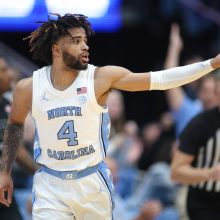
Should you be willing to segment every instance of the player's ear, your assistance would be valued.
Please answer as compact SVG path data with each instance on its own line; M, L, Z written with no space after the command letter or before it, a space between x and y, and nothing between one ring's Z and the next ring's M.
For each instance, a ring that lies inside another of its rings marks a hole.
M60 51L60 47L56 44L55 43L52 47L52 51L53 55L58 56L62 55L61 54Z

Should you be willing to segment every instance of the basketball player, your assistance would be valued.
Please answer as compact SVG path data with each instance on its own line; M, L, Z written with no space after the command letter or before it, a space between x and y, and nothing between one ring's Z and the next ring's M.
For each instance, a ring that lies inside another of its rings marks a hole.
M57 14L58 19L45 22L35 31L30 36L30 44L34 59L39 59L47 61L49 65L35 72L31 78L21 80L16 86L14 93L14 100L10 116L6 127L0 173L0 202L9 207L13 188L11 177L11 169L24 133L23 127L24 121L31 108L36 125L36 135L34 147L35 160L44 165L35 175L33 189L33 219L47 219L108 220L113 219L112 212L114 207L113 194L113 184L111 172L103 160L107 152L110 123L106 102L109 92L114 89L119 89L127 91L160 90L172 88L193 81L220 66L220 55L207 61L173 69L151 73L140 73L134 74L125 68L113 66L107 66L99 68L89 64L87 38L94 33L85 16L68 14L62 17ZM4 200L4 191L8 191L8 197Z

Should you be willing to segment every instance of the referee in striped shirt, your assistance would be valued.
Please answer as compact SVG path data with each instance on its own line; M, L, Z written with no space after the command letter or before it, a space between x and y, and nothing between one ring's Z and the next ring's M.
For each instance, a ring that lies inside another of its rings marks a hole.
M189 123L180 136L179 145L174 155L171 167L171 178L176 182L189 185L187 201L187 208L190 220L220 220L220 73L218 73L216 77L216 93L219 106L211 110L205 111L198 115Z

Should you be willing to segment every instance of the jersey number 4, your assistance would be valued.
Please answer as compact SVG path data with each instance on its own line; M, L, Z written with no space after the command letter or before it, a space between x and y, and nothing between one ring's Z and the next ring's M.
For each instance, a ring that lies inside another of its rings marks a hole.
M66 121L60 130L57 134L59 140L62 139L69 139L69 141L67 141L68 145L69 146L73 146L78 145L78 141L74 138L77 138L77 132L74 132L74 124L73 120L69 121Z

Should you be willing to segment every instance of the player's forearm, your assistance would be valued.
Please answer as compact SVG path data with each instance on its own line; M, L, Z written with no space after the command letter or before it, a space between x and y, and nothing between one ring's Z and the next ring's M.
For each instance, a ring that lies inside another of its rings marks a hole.
M213 70L213 67L210 61L211 60L206 61L185 66L172 68L168 70L161 71L155 72L151 72L150 89L151 90L164 90L174 88L188 83L198 79L199 78L205 75Z
M24 134L24 125L22 124L17 124L13 123L11 124L7 124L6 127L4 137L3 145L3 149L2 153L0 171L3 172L10 173L17 154L20 146L22 142Z
M23 170L29 174L33 175L39 168L40 170L41 165L35 162L31 154L26 150L24 146L21 146L21 147L18 152L16 159L16 161Z
M205 168L199 169L200 168L195 168L189 165L184 165L174 168L172 166L171 171L171 177L174 182L185 184L194 184L209 180L210 178L210 170L209 168Z

